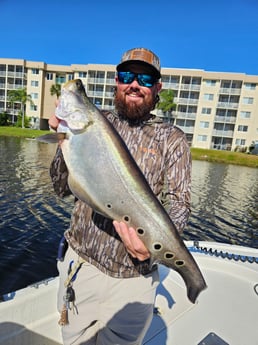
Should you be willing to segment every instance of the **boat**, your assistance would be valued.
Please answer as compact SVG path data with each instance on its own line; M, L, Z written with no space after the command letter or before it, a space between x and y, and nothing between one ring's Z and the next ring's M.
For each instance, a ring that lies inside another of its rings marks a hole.
M174 271L164 266L159 265L160 283L158 287L152 323L144 339L143 345L258 345L258 249L230 244L202 241L184 241L197 262L204 276L208 287L199 296L197 301L194 305L187 299L185 285L180 275ZM58 277L53 277L20 290L3 295L0 305L0 345L62 345L60 326L58 324L59 315L56 309L56 300L58 284Z

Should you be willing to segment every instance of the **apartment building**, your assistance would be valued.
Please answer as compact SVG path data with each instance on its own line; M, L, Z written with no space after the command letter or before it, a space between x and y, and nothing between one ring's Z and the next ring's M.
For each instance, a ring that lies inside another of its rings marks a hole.
M173 113L173 122L185 132L190 146L202 148L228 150L243 149L247 148L254 142L258 142L258 76L241 73L210 72L202 70L163 68L161 72L162 76L163 89L172 89L175 97L176 109ZM10 119L14 122L20 109L20 104L9 104L7 95L9 90L27 87L27 94L31 95L33 102L32 106L29 102L26 106L26 115L31 118L32 126L43 129L48 128L47 120L54 111L55 107L55 96L51 96L50 91L51 86L57 83L62 84L71 79L79 78L83 81L88 95L92 102L101 109L111 110L114 108L113 101L113 92L115 84L115 66L91 64L79 65L74 64L69 66L53 65L42 62L35 62L18 59L6 59L0 58L0 113L6 111L9 115ZM160 111L154 110L157 115L168 121Z

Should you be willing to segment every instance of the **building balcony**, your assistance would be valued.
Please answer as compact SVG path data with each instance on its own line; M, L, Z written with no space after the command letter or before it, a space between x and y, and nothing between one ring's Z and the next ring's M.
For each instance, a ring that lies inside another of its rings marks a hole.
M224 150L231 151L232 145L227 143L228 144L216 144L212 143L210 147L210 149L220 150Z
M90 97L103 97L103 91L87 91L87 96Z
M224 108L237 109L238 107L238 103L228 102L218 102L217 107L220 108Z
M105 92L105 97L108 98L113 98L114 96L114 92L113 91L111 92Z
M194 105L198 104L199 100L200 99L186 98L182 98L176 97L175 99L174 97L174 101L176 104L189 105Z
M176 111L178 112L173 112L173 116L174 115L177 117L175 118L186 119L184 118L191 119L195 119L197 114L192 112L191 113L189 112L184 112Z
M214 122L215 120L215 122L230 123L235 123L236 121L236 117L220 116L215 116Z
M8 83L7 85L7 89L13 90L13 89L17 90L18 89L24 88L25 86L26 85L22 85L18 84L20 85L12 84Z
M192 126L193 127L187 126L181 126L177 124L175 125L180 128L184 133L189 134L193 134L194 132L194 127Z
M220 88L219 93L222 94L227 94L240 95L241 93L241 88Z
M114 77L113 79L111 78L112 79L107 78L106 80L106 84L110 85L114 85L114 87L116 83L115 82Z
M93 78L89 77L88 80L87 80L89 84L105 84L105 79L103 78Z
M191 84L181 84L180 89L183 90L198 91L200 91L201 87L201 85Z
M114 105L105 105L101 107L103 108L101 109L106 110L113 110L114 109Z
M232 130L218 130L214 129L212 133L213 136L220 137L228 137L232 138L234 134L234 131Z
M179 83L178 83L162 82L162 85L163 89L167 89L178 90L179 88Z

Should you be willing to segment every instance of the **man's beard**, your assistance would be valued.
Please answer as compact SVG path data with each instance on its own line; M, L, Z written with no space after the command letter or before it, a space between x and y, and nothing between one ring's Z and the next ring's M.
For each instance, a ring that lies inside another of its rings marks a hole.
M154 103L152 99L144 102L140 105L135 104L135 102L132 102L126 103L125 99L121 94L120 97L117 93L115 94L114 103L115 107L118 114L121 118L132 120L145 120L149 119L150 115L150 111L154 109Z

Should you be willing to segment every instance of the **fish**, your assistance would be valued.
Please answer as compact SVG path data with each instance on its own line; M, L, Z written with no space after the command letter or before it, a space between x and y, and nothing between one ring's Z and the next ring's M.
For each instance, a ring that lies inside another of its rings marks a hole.
M62 121L62 128L67 127L66 133L51 133L38 137L37 140L49 143L61 141L61 148L68 170L68 185L74 196L86 203L96 212L106 217L117 221L126 223L129 227L133 227L151 254L151 262L162 264L178 272L185 282L188 299L194 304L201 291L207 287L206 283L198 265L189 251L168 214L152 190L144 175L138 166L118 132L108 120L88 98L81 79L74 79L63 85L55 115Z

